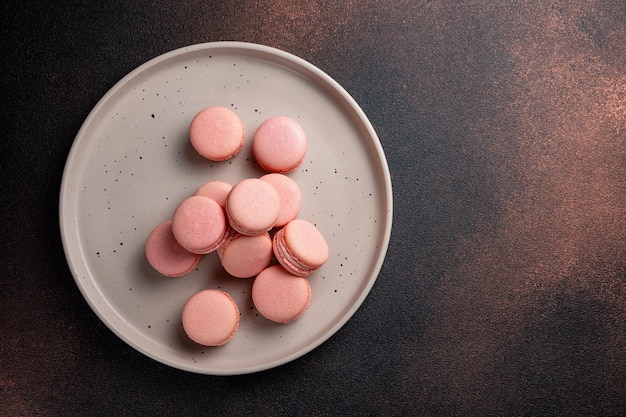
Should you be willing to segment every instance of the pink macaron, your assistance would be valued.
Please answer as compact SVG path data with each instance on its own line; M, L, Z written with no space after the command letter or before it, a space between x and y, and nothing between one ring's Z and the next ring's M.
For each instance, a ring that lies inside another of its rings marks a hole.
M275 224L279 214L280 208L280 197L274 187L268 183L257 178L247 178L234 185L228 196L226 205L226 209L228 220L232 228L242 234L249 235L256 235L264 233L270 230Z
M210 160L217 161L223 161L231 158L237 154L242 148L245 140L245 129L242 122L235 112L224 107L217 106L206 108L197 113L191 122L189 130L189 136L192 145L199 154Z
M224 210L214 199L203 196L191 196L183 201L176 209L172 218L172 231L179 244L189 251L195 253L203 254L211 252L217 249L228 236L229 230L225 215Z
M264 121L257 129L253 137L252 150L254 157L264 170L271 172L282 173L287 173L292 171L299 167L303 160L306 152L307 144L306 134L300 125L294 120L285 116L275 116Z
M174 237L172 230L172 221L169 220L161 223L153 229L146 240L145 251L147 260L152 266L155 269L162 274L171 277L177 277L185 275L190 272L197 266L203 255L192 253L183 248Z
M238 306L229 294L223 291L215 289L207 289L199 292L190 297L183 308L182 315L182 324L185 332L190 339L199 344L207 346L220 346L231 340L234 336L239 326L240 316Z
M269 183L275 188L279 195L280 199L280 210L278 218L275 224L275 227L281 227L297 217L300 211L302 204L302 195L298 184L287 175L275 173L270 173L260 177L260 179Z
M311 298L311 289L307 278L296 276L291 274L279 265L273 265L262 271L254 280L252 287L252 299L254 305L261 315L270 320L279 323L288 323L293 321L300 317L305 313L309 306Z
M193 194L212 198L216 201L223 207L225 206L227 197L229 193L232 188L232 185L226 182L218 180L212 180L205 183L197 189L197 191Z
M328 260L329 254L329 247L324 237L321 233L314 225L307 221L302 219L295 219L288 223L274 235L273 242L273 251L278 261L286 270L295 275L306 277L316 271Z
M217 252L222 265L227 272L231 275L238 278L249 278L255 276L268 266L273 258L272 240L267 232L256 236L247 236L233 231L222 245L218 248Z

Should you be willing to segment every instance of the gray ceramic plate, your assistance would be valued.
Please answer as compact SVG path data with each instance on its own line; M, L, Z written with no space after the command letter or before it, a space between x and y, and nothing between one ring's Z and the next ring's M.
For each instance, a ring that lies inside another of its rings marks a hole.
M392 188L385 156L375 131L358 105L340 85L310 63L280 50L254 44L231 42L218 42L191 46L166 53L137 68L113 87L94 108L77 134L65 167L60 196L60 223L65 253L79 289L98 317L114 332L135 349L164 364L192 372L220 375L251 373L280 365L306 354L337 332L352 316L370 292L384 260L392 225ZM307 132L309 147L301 168L289 174L300 186L304 196L300 217L315 223L328 240L331 253L329 261L310 278L312 301L306 315L287 325L272 324L257 313L251 302L251 279L232 279L221 269L215 252L204 257L197 270L182 278L167 278L156 273L145 260L144 242L153 227L170 217L177 205L206 181L217 178L235 184L239 179L263 175L250 153L251 136L262 121L277 114L295 118ZM204 288L220 288L230 293L238 303L241 313L240 329L232 340L222 347L206 348L188 341L179 322L183 305L192 294ZM190 145L187 134L191 119L202 108L217 105L229 107L241 117L248 132L243 150L230 161L216 163L201 158Z

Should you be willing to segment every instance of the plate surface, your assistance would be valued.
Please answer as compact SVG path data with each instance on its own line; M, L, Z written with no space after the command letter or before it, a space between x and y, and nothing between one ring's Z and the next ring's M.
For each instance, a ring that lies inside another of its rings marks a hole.
M337 332L352 316L371 290L384 260L390 236L392 220L392 193L390 176L382 147L370 122L354 100L334 80L308 62L280 50L254 44L234 42L217 42L190 46L164 54L137 68L113 87L93 109L78 133L66 163L60 194L60 226L66 256L79 289L98 317L116 334L134 348L160 362L187 371L217 375L245 374L278 366L306 354ZM309 278L313 297L306 315L288 325L273 324L258 314L251 301L251 279L235 279L222 270L215 252L205 256L195 272L180 278L167 278L154 271L145 259L144 246L147 235L157 224L170 218L176 206L207 180L220 179L233 184L242 179L264 174L251 156L251 137L260 123L274 115L285 115L298 120L308 135L308 151L302 166L288 175L301 186L304 204L299 217L315 223L327 239L332 256L327 263ZM183 331L180 316L184 303L193 293L206 288L223 288L237 301L241 314L240 328L234 338L223 347L209 348L190 343ZM188 141L188 127L194 115L203 108L218 105L233 109L241 118L247 130L244 149L232 160L215 163L199 157Z

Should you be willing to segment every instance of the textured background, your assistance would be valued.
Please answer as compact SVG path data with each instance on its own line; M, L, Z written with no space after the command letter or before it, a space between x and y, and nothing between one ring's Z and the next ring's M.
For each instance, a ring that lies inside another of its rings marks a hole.
M524 1L203 1L176 2L139 0L42 2L7 0L0 5L1 84L0 141L2 207L0 269L0 414L10 416L104 415L626 415L626 3L620 0ZM284 49L313 63L341 83L364 109L378 133L388 159L394 188L394 228L385 264L369 297L346 326L319 348L297 360L272 370L246 376L216 377L191 374L161 365L128 347L99 321L78 292L64 258L58 227L58 196L64 164L76 132L96 102L124 75L151 58L185 45L218 40L250 41Z

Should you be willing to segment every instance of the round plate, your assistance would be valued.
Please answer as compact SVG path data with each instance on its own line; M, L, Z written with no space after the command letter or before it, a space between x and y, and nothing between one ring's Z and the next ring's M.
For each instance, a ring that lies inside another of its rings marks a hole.
M392 191L388 166L377 135L360 107L339 84L313 65L286 52L260 45L235 42L219 42L190 46L164 54L140 66L116 84L92 110L77 135L66 164L60 194L60 227L67 259L81 293L101 320L124 341L147 356L170 366L197 373L221 375L251 373L280 365L306 354L337 332L352 316L371 290L384 260L392 225ZM313 296L307 313L290 324L275 324L263 318L251 303L251 280L229 277L220 266L216 253L206 254L196 270L184 277L170 278L158 274L147 262L144 251L145 238L157 224L170 218L177 205L208 180L219 179L233 184L242 179L264 174L251 155L251 138L259 123L276 114L292 117L300 123L308 135L308 151L302 166L288 175L300 185L304 201L299 217L315 223L328 241L331 257L321 269L309 277ZM211 348L194 344L185 336L181 323L181 311L189 296L205 288L220 288L228 292L239 305L241 316L240 327L234 338L224 346ZM212 162L199 156L189 143L188 128L195 113L207 106L225 106L237 112L246 127L246 141L241 153L227 162Z

